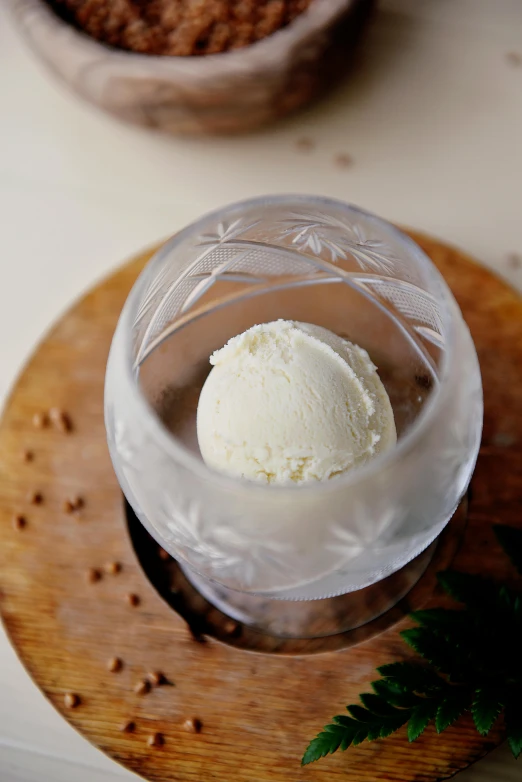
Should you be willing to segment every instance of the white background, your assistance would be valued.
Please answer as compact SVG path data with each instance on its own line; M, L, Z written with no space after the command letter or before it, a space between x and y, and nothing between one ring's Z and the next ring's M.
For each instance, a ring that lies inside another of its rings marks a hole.
M49 77L18 37L0 0L0 397L4 396L26 356L48 326L81 292L137 250L169 234L207 210L233 200L269 192L312 192L346 199L392 220L430 232L467 250L521 288L522 270L509 260L510 253L522 253L522 65L511 64L506 56L511 51L522 53L522 2L518 0L384 0L364 43L356 73L334 95L288 122L244 138L193 141L157 137L146 131L121 125L72 97ZM0 629L0 781L9 782L106 782L133 777L84 741L53 710L26 675ZM459 782L512 782L522 779L522 760L515 764L504 747L459 776ZM350 154L354 161L352 167L340 170L332 161L337 152ZM295 141L306 136L317 142L314 152L298 152Z

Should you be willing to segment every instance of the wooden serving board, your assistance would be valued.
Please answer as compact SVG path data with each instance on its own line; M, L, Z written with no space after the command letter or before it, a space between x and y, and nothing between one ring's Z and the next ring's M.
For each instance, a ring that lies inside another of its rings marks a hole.
M456 250L423 236L413 235L446 277L458 300L475 339L483 373L486 406L483 441L467 510L462 507L447 529L424 576L402 604L366 627L328 640L308 642L276 642L231 626L202 600L195 606L203 618L204 635L194 630L152 586L134 553L121 495L106 449L102 403L105 363L116 320L132 284L151 253L136 258L76 303L41 343L23 371L6 406L0 429L0 611L7 631L25 667L50 701L84 736L117 761L150 780L185 782L321 782L430 781L448 778L502 741L502 725L486 739L479 737L466 717L439 737L431 727L415 745L408 745L404 730L386 740L366 744L300 769L300 757L308 742L329 719L367 690L376 666L408 654L398 632L408 625L407 609L442 601L435 585L435 572L453 562L458 569L504 577L512 572L493 538L492 523L522 525L520 502L522 494L522 404L522 301L506 284ZM57 407L69 414L73 429L68 432L52 425L36 428L33 415ZM169 681L139 695L134 688L150 672L161 671ZM183 723L190 718L202 721L201 733L187 731ZM150 570L172 565L140 557ZM148 740L157 732L164 738L162 746L150 746ZM78 496L85 502L78 512L66 505ZM121 670L109 672L108 660L121 659ZM63 697L77 695L78 703L70 709ZM122 732L122 724L135 722L135 732Z

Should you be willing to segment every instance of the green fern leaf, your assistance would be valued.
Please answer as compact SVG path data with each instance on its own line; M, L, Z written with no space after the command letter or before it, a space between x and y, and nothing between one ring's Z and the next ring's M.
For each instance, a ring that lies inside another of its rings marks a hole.
M381 738L385 738L392 734L405 724L409 719L411 714L411 710L402 709L396 711L395 715L392 715L386 718L382 724L379 736Z
M482 735L487 735L505 704L505 700L499 690L488 687L483 687L476 690L472 706L472 715L477 731Z
M326 755L335 753L343 744L345 750L349 746L352 741L354 734L349 732L343 727L335 725L327 725L309 744L303 756L301 763L303 766L318 760Z
M381 716L391 716L396 714L396 709L385 699L375 694L369 693L364 693L360 695L360 699L364 707L374 714Z
M522 714L519 702L514 701L507 704L505 714L507 733L507 739L513 756L517 759L522 753Z
M452 725L462 714L470 704L470 700L468 692L459 688L453 693L443 698L442 702L439 704L435 718L435 726L438 734L442 732Z
M401 635L408 644L419 654L431 664L442 672L450 674L455 674L460 666L462 654L457 654L458 651L453 644L451 647L445 639L430 629L422 627L416 627L401 632Z
M343 715L337 715L333 717L333 721L337 724L342 726L346 728L351 728L354 730L358 729L359 723L350 717Z
M412 619L422 626L432 629L444 634L453 632L456 627L461 627L463 622L468 618L464 611L439 608L427 609L414 612L410 615Z
M359 722L371 724L375 722L375 715L370 712L366 709L358 705L348 705L347 709L353 718Z
M378 723L368 726L367 736L366 737L368 741L373 741L380 738L382 728L383 728L382 724L376 724Z
M352 743L353 746L357 746L369 737L368 736L369 726L362 724L358 730L353 738Z
M421 698L413 693L406 692L391 679L380 679L371 683L372 688L377 695L381 697L394 706L401 708L413 708Z
M428 664L398 662L381 666L378 670L382 678L371 683L372 691L360 695L361 703L347 706L349 714L336 716L310 743L302 759L303 766L334 752L356 746L365 740L385 738L407 722L408 741L415 741L433 719L439 734L456 721L464 711L471 710L476 730L484 736L489 732L504 708L508 742L514 757L522 755L522 594L505 585L496 585L480 576L447 571L437 576L446 593L466 607L460 610L424 609L411 614L418 625L402 632L402 637ZM522 576L522 531L501 525L495 529L498 540Z
M412 692L430 692L433 690L439 690L445 688L445 681L433 671L421 665L404 662L398 662L381 666L377 670L388 681L405 691Z
M411 716L408 722L407 732L409 741L413 742L423 733L430 721L435 718L438 708L438 701L431 699L424 699L421 703L413 709Z

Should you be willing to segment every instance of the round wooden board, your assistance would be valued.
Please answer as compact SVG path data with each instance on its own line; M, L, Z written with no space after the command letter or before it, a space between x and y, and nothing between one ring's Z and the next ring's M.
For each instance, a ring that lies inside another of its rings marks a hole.
M455 293L475 339L482 367L486 402L483 444L473 482L464 539L455 557L460 519L450 524L428 570L404 603L382 620L337 642L321 655L256 654L212 638L199 644L183 619L156 593L139 565L128 535L121 493L113 473L105 443L102 400L105 363L117 317L134 280L151 253L136 258L74 305L42 342L21 375L6 406L0 429L0 608L5 627L25 667L51 702L85 737L120 763L150 780L186 782L260 782L413 780L426 782L448 778L500 742L501 727L485 739L478 736L467 717L439 737L431 727L415 745L408 745L404 730L386 740L364 745L300 769L300 757L308 742L328 719L367 690L376 666L408 654L398 634L409 622L403 615L409 606L442 601L435 587L435 572L452 560L458 569L505 577L509 568L492 535L493 522L521 525L522 439L522 302L512 289L460 252L425 237L414 235L442 272ZM67 434L51 426L40 430L31 424L34 412L59 407L69 414L74 428ZM136 683L151 671L161 670L175 686L159 686L144 696L134 693ZM87 570L116 560L122 571L89 584ZM78 515L64 512L64 501L78 494L86 503ZM204 727L198 735L182 730L185 718L200 718ZM64 693L77 693L81 700L75 710L64 707ZM109 673L106 662L115 655L124 661L121 672ZM158 730L166 740L162 747L148 747L147 738ZM27 523L21 531L12 524L15 514L23 514ZM134 734L119 729L128 719L136 722ZM42 503L32 504L30 492L42 492ZM130 606L127 594L139 595L139 606ZM32 451L33 460L24 461L25 449Z

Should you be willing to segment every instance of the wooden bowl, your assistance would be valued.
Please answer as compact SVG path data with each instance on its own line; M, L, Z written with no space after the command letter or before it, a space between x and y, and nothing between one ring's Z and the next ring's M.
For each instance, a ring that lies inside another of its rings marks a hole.
M334 81L344 70L355 42L374 4L374 0L316 0L287 27L245 48L207 56L154 56L113 49L82 33L56 15L43 0L11 0L15 16L31 47L45 64L77 93L90 102L121 119L174 134L201 134L236 133L250 130L285 115L308 102Z

